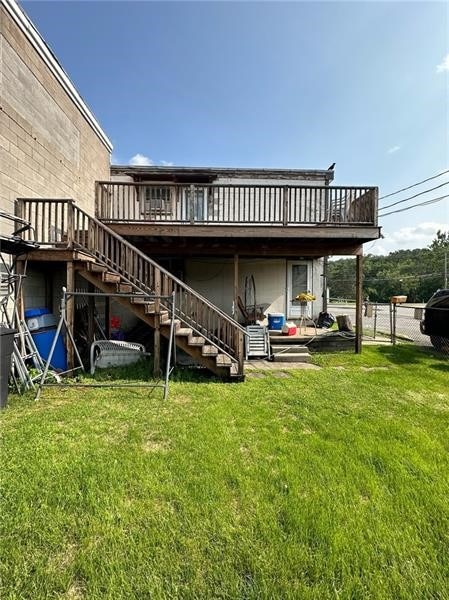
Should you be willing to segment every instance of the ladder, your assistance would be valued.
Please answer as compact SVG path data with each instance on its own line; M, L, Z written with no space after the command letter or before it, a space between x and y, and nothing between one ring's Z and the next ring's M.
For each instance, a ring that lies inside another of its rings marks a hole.
M270 357L271 351L270 353L269 335L267 327L259 325L251 325L246 327L247 336L246 337L246 359L251 358L265 358Z

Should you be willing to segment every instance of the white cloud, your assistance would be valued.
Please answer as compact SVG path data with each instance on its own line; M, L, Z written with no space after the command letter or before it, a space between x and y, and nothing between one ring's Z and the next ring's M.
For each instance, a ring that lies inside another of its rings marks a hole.
M121 163L121 162L119 158L116 154L112 153L110 159L110 163L113 165L120 165Z
M162 166L167 166L167 167L175 165L174 164L174 163L169 161L161 160L160 162Z
M139 153L137 153L129 160L129 164L135 166L150 166L154 164L153 160L146 156Z
M424 222L412 227L404 227L390 233L387 231L383 230L383 239L377 241L371 245L367 244L365 248L366 254L385 255L394 251L406 249L423 248L428 246L436 236L437 230L445 231L449 231L449 223Z
M394 145L396 146L391 147L387 150L387 154L391 154L395 153L400 150L401 147L398 145Z
M449 71L449 52L443 59L441 63L437 65L436 70L437 73L440 73L445 71Z

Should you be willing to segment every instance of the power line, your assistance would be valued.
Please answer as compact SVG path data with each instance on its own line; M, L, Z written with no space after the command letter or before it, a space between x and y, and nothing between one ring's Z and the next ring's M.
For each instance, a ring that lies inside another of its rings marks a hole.
M417 186L434 179L439 177L445 174L449 173L449 169L438 174L421 181L388 194L381 197L378 199L380 200L384 199Z
M379 208L379 211L387 209L402 203L406 202L419 196L423 195L449 184L449 180L439 185L428 189L401 200L393 203L389 205Z
M428 205L435 203L449 197L449 194L445 194L447 195L442 196L423 202L404 208L395 210L384 214L380 214L379 217L384 217L389 215L406 211L411 209L417 207Z

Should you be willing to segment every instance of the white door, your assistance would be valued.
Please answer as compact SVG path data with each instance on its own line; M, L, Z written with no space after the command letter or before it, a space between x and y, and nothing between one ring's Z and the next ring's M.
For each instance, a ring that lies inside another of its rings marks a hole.
M287 317L292 318L299 318L301 314L300 302L293 299L299 294L303 292L313 292L312 287L312 263L307 261L289 261L287 264L288 273L287 274Z

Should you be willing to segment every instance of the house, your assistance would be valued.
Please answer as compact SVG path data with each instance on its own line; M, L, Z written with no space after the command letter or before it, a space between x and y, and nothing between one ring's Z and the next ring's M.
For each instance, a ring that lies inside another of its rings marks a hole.
M176 294L176 344L200 363L224 377L243 377L244 331L239 321L246 291L248 304L260 305L265 313L282 312L289 318L299 318L301 309L294 299L299 292L309 291L317 297L311 308L314 317L325 307L325 258L330 255L357 255L358 314L361 319L362 244L378 238L376 187L332 186L333 170L109 166L111 143L53 54L14 0L4 0L1 8L2 78L2 165L2 208L12 210L32 223L41 249L30 254L24 301L27 306L46 305L56 308L63 283L70 291L83 285L106 292L139 293L139 297L118 299L128 312L154 329L155 364L157 369L161 337L167 336L171 321L165 297ZM75 306L72 300L68 307L69 326L74 328ZM354 348L359 352L361 345L359 326ZM104 322L109 325L108 303Z

